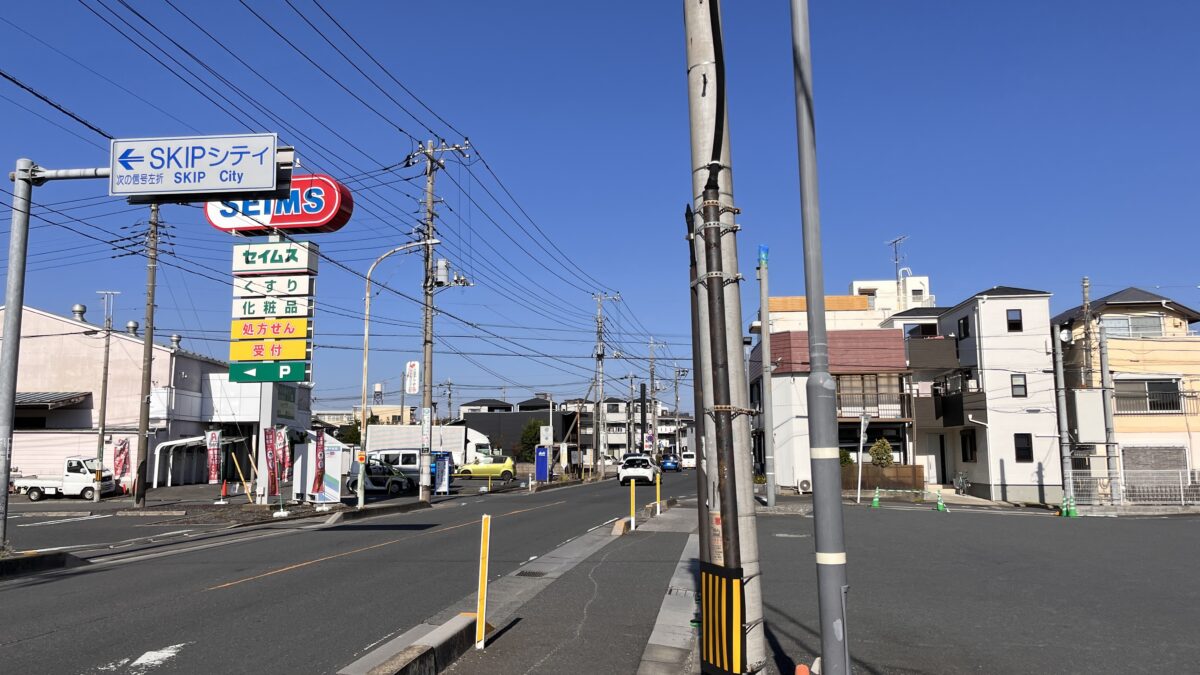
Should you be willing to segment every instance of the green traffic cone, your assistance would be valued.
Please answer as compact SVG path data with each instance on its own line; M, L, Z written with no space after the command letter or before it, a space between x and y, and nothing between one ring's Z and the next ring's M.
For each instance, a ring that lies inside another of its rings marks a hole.
M1068 507L1067 496L1064 492L1061 502L1059 516L1064 517L1068 517Z
M935 511L942 512L948 512L948 510L944 503L942 495L939 490L937 502L934 508Z
M880 508L880 489L877 487L875 491L874 496L870 505L870 508Z
M1072 517L1070 518L1078 517L1078 513L1076 509L1075 499L1073 495L1068 498L1067 505L1067 517Z

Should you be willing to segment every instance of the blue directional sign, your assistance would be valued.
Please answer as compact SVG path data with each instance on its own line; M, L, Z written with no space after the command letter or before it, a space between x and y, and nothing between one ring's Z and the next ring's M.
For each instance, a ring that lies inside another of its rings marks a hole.
M275 190L277 173L276 158L277 134L246 134L235 135L132 139L113 139L110 146L110 195L117 196L252 192Z

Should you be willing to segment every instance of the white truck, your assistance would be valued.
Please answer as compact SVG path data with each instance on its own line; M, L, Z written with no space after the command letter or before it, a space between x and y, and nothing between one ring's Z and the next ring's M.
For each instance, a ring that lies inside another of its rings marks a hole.
M436 452L442 451L450 453L455 466L460 466L470 463L478 456L492 456L492 450L487 437L481 433L463 426L433 426L432 431L431 451ZM418 425L368 425L365 449L368 455L376 455L406 450L419 451L422 445L422 427Z
M93 499L95 487L95 473L98 461L93 457L75 456L64 458L62 475L54 477L31 476L18 478L13 481L13 489L28 496L30 501L38 501L48 495L78 496L88 500ZM101 487L101 494L111 493L116 489L111 470L105 469L102 474Z

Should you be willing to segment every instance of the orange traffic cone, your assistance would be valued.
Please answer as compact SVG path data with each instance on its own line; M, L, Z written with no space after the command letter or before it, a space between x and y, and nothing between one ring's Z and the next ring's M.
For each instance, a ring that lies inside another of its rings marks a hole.
M222 482L221 493L220 498L213 504L226 504L228 503L226 499L228 495L227 488L227 481L223 479Z

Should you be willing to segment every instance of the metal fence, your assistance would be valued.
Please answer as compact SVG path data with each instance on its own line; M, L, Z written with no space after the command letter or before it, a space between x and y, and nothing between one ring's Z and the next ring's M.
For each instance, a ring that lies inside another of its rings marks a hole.
M1072 481L1077 504L1082 505L1200 505L1200 470L1134 470L1123 472L1119 478L1104 476L1074 474Z

